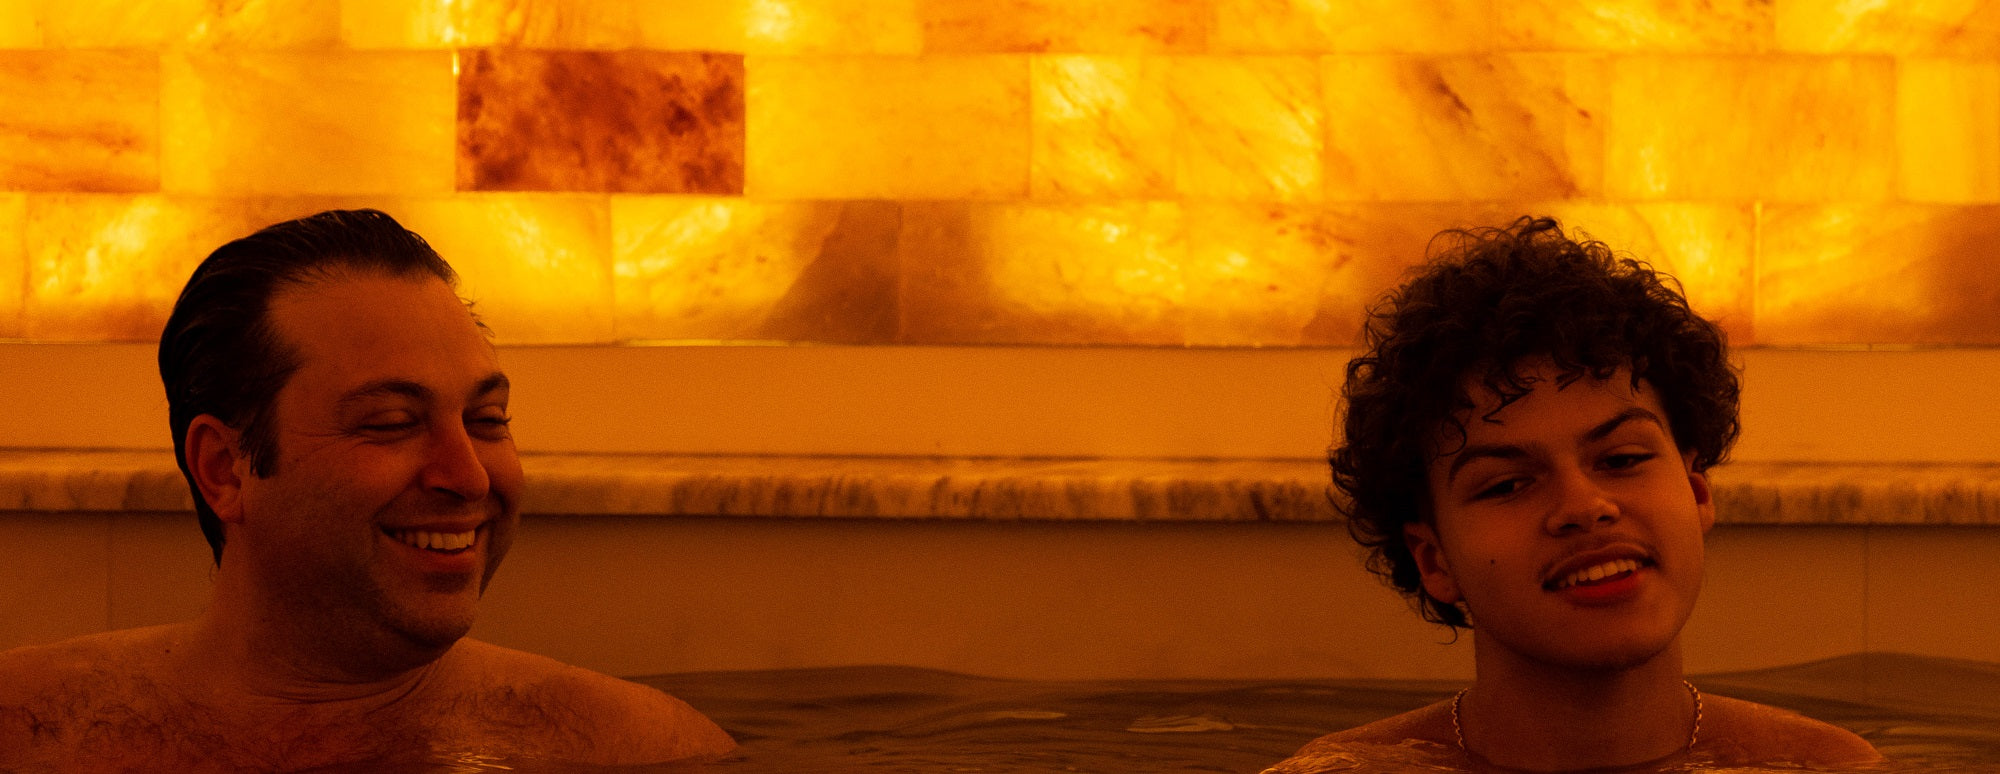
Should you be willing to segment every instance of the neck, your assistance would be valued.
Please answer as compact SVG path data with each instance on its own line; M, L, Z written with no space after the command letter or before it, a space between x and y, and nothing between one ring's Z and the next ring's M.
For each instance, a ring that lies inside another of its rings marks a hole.
M1695 703L1684 682L1678 641L1643 663L1616 668L1581 669L1525 659L1497 647L1476 647L1477 679L1460 704L1467 753L1499 767L1546 771L1630 766L1673 756L1689 749Z
M189 672L236 703L247 700L289 704L352 704L366 707L387 705L410 695L420 687L452 645L437 647L421 646L379 626L323 608L300 610L226 562L216 573L213 598L208 609L187 628L184 653Z

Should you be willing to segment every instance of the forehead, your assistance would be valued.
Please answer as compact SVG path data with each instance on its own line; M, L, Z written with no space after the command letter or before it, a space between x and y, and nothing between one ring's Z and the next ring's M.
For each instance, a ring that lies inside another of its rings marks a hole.
M321 382L360 383L390 377L437 383L441 389L460 379L478 380L498 369L495 352L467 308L445 281L429 275L402 277L376 273L342 273L283 288L270 299L269 315L274 332L298 356L300 376Z
M1622 367L1600 380L1585 372L1567 374L1546 361L1526 363L1516 371L1522 386L1529 390L1509 401L1478 378L1468 377L1464 390L1473 407L1458 411L1453 417L1464 429L1466 442L1473 443L1536 435L1566 435L1583 432L1607 418L1636 405L1665 421L1666 416L1657 392L1646 380L1634 380L1629 369ZM1458 445L1454 432L1441 427L1440 456L1448 457Z

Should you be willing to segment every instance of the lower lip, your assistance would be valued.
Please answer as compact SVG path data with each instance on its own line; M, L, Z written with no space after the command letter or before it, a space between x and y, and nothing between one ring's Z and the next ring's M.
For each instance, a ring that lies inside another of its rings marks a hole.
M1643 574L1651 569L1643 567L1615 579L1592 584L1577 584L1553 592L1574 604L1585 606L1601 606L1619 603L1637 595L1640 589Z
M449 574L459 574L476 571L480 568L480 548L486 537L486 528L482 526L476 530L473 544L462 551L446 554L416 547L383 533L379 533L383 539L397 547L426 573Z

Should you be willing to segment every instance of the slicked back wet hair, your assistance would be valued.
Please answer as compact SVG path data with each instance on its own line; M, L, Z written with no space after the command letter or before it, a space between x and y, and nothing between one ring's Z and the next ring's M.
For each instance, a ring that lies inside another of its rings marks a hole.
M455 287L457 278L450 266L419 236L379 210L333 210L270 226L217 248L194 271L180 295L160 337L158 363L167 398L177 461L191 489L201 529L219 566L224 544L223 526L195 483L186 455L186 434L194 418L208 413L241 433L239 446L259 478L273 475L278 457L274 411L275 397L300 365L297 352L277 335L268 318L270 300L281 290L351 271L406 277L435 277Z
M1405 525L1429 522L1433 513L1427 473L1432 459L1456 452L1466 441L1465 420L1475 406L1469 386L1476 384L1498 396L1503 408L1532 391L1520 370L1527 360L1549 358L1564 384L1580 378L1606 379L1628 366L1633 382L1647 381L1664 406L1672 436L1698 473L1722 461L1738 434L1739 377L1728 361L1724 332L1690 310L1676 280L1635 259L1619 256L1601 242L1571 240L1554 219L1525 217L1504 228L1446 231L1432 241L1432 259L1370 310L1364 329L1365 353L1349 362L1341 409L1342 441L1329 455L1339 508L1354 539L1368 550L1367 568L1408 598L1424 619L1454 628L1472 628L1463 609L1428 596L1404 536Z

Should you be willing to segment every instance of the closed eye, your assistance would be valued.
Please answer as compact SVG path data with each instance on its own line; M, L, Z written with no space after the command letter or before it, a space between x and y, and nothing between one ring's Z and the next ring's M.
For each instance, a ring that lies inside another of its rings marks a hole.
M1651 453L1634 453L1632 454L1616 454L1605 457L1603 461L1603 467L1613 470L1620 470L1632 468L1658 456Z
M1474 496L1475 500L1491 499L1506 496L1519 491L1528 484L1528 479L1521 477L1503 479L1478 491Z

